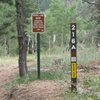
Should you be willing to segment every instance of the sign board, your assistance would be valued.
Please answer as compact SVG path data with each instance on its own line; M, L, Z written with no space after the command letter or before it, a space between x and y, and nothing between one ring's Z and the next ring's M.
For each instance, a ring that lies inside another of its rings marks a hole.
M76 90L77 78L77 46L76 43L77 45L76 41L77 43L76 38L76 23L72 23L70 24L71 34L71 86L72 90Z
M32 32L38 32L36 33L44 32L44 14L42 13L33 13L32 16Z

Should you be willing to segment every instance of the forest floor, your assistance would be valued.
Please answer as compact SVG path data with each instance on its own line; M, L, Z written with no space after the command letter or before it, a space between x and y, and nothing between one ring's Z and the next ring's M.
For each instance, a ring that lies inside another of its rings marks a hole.
M59 84L58 82L51 80L36 80L28 84L24 84L18 85L15 87L9 92L6 90L5 91L4 85L10 82L15 78L16 74L18 74L18 65L16 64L7 64L2 67L0 67L0 100L62 100L62 97L59 95L65 90L63 89L67 86L65 85ZM86 77L91 76L91 77L94 76L100 76L100 62L99 62L93 61L95 62L90 62L89 64L85 65L79 65L82 67L78 68L78 76L80 83L81 85L81 83ZM90 68L89 72L85 72L83 71L84 67L85 66ZM29 62L28 64L30 65L33 63Z

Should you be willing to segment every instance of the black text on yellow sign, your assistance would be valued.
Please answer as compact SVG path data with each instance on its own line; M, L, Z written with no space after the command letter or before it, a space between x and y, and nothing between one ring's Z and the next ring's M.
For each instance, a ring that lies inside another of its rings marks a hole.
M77 78L77 64L75 63L71 63L72 68L70 69L72 70L71 72L72 76L71 74L72 78Z

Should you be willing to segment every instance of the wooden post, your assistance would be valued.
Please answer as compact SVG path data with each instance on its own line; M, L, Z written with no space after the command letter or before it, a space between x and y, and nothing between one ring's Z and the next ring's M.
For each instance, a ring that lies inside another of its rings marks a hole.
M71 29L71 89L72 91L76 91L77 89L77 47L76 43L77 45L76 36L76 23L71 23L70 27Z

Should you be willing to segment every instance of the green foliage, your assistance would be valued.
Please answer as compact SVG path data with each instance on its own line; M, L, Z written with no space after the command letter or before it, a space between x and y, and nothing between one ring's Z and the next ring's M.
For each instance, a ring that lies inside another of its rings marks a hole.
M51 1L52 0L37 0L39 1L39 5L40 11L43 11L47 10Z
M27 1L29 0L24 0L24 15L26 18L30 18L32 12L33 13L38 11L37 3L36 5L35 0L31 0Z
M49 8L46 12L46 30L45 34L47 34L47 37L51 36L51 41L53 41L53 35L56 35L56 45L58 45L59 46L64 44L64 45L68 44L70 40L69 41L70 33L69 35L70 29L70 27L69 26L71 22L76 22L77 24L77 34L78 42L80 42L80 43L84 41L84 40L89 43L91 43L91 37L89 40L86 38L88 34L92 27L95 27L95 21L90 21L91 14L87 14L86 16L86 7L87 9L88 5L83 3L82 2L81 0L75 1L74 1L68 6L67 7L64 3L64 1L58 0L52 0L51 4L50 4ZM92 37L92 32L91 35ZM86 41L87 40L89 41Z
M13 5L14 1L15 0L1 0L0 2L7 3L10 5Z
M100 36L98 36L98 33L100 33L100 27L99 29L100 21L100 0L82 0L88 4L88 9L90 10L87 10L88 14L86 15L90 15L90 21L93 21L94 19L94 23L95 22L93 27L90 28L93 29L91 28L96 29L95 34L95 36L99 37L100 37ZM98 43L100 42L98 41L97 39Z
M7 46L5 42L8 41L9 41L8 45L10 50L9 50L11 55L13 55L17 54L18 44L16 40L17 38L17 34L16 29L17 31L16 26L16 11L14 3L15 3L14 0L8 1L4 0L6 1L0 2L0 10L1 8L0 13L0 23L1 21L0 26L0 39L3 38L0 42L0 45L2 45L2 48L6 48L6 46ZM25 31L27 31L26 34L30 34L31 29L28 29L28 28L31 24L31 19L30 19L32 11L33 12L39 11L38 10L36 3L35 4L33 0L27 1L29 0L24 0L24 8L25 24ZM3 52L6 54L5 52L7 51L5 50L6 51L1 52L3 55ZM12 2L12 4L8 4L10 3ZM10 42L11 40L12 42L12 43ZM13 44L14 42L14 46Z
M1 21L0 26L0 35L5 34L10 35L10 33L11 33L15 34L13 32L17 31L16 30L15 23L15 9L13 5L12 6L6 3L4 3L6 4L0 3L0 9L1 7L0 14L0 23Z
M62 38L66 37L66 33L67 29L68 25L67 27L68 24L66 18L67 18L66 14L66 10L64 2L61 2L61 0L52 0L51 4L50 4L49 8L46 13L46 33L45 31L46 34L51 36L52 38L54 34L56 35L57 39L57 44L60 45L64 42L64 39Z
M1 47L5 50L1 51L1 55L2 54L6 55L6 52L10 50L9 49L8 47L11 47L10 44L10 42L12 38L16 38L17 37L16 30L16 18L15 14L16 16L15 11L14 1L7 1L9 2L0 2L0 10L1 8L0 13L0 23L1 21L0 26L0 41L1 39L0 43ZM17 42L15 42L15 43L17 47ZM11 51L10 53L13 53L12 50ZM17 49L16 46L15 49ZM13 48L10 48L11 50ZM10 3L12 2L12 4Z
M89 0L85 0L83 3L82 0L75 0L68 4L66 2L68 1L64 0L38 0L38 3L37 0L24 0L24 8L25 26L25 33L28 37L28 38L33 40L34 41L36 40L35 37L36 39L35 35L33 35L31 27L31 13L38 12L39 10L44 12L45 16L45 31L42 35L41 33L41 51L50 50L48 49L56 48L56 46L62 46L66 48L68 48L68 45L70 41L70 23L72 22L76 22L77 24L77 42L80 43L86 44L88 46L92 41L92 37L96 34L98 38L100 36L99 33L100 33L99 30L100 25L99 24L99 5L95 6L94 6L91 4L85 2L88 1L90 2ZM0 36L1 42L0 40L0 45L4 44L4 40L8 38L10 41L12 37L14 39L18 38L17 37L16 30L16 23L15 4L14 6L15 2L14 0L8 0L10 1L5 0L1 0L0 5L0 27ZM99 0L95 0L96 2L94 3L99 4ZM15 45L16 43L15 48L18 46L16 40ZM97 31L93 31L96 29L97 29ZM13 48L14 50L11 51L15 51L15 49ZM3 40L1 39L2 37L3 39ZM55 39L54 37L55 35Z

